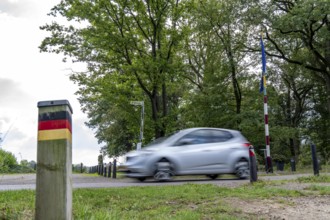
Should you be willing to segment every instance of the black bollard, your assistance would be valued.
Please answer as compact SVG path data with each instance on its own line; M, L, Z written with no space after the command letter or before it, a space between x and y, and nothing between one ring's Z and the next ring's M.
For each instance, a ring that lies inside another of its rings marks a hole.
M297 171L296 170L296 167L294 158L291 158L290 163L292 173L293 172Z
M115 180L116 176L116 159L114 159L113 166L113 177Z
M319 170L318 161L316 153L316 146L313 144L311 144L312 159L313 165L314 175L318 176L319 174Z
M252 183L257 181L257 169L256 158L253 146L251 145L250 144L249 151L249 157L250 173L250 182Z
M107 167L105 163L104 168L104 175L102 176L106 177L107 175Z
M267 155L266 161L267 167L267 171L265 172L269 173L273 173L273 169L272 160L270 156L268 157Z
M111 172L112 166L110 161L109 163L108 176L109 179L111 176Z

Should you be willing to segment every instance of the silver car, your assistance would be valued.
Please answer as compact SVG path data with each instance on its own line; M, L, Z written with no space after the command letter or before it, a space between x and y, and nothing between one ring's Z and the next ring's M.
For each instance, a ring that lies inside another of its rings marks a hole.
M140 150L128 152L125 156L126 160L121 170L125 172L127 177L135 178L143 182L147 177L152 177L158 181L170 180L173 176L188 175L205 175L213 179L217 178L219 174L234 174L241 179L246 179L249 175L249 148L250 144L244 136L239 131L226 129L214 128L189 128L174 133L168 136L157 139L153 142Z

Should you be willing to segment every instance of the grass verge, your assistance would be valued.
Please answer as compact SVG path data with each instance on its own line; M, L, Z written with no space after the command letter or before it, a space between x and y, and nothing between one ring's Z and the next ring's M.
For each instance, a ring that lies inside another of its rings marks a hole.
M161 219L187 219L191 220L198 219L258 219L252 214L243 213L240 209L227 202L228 199L235 198L247 201L256 199L260 200L267 199L280 199L284 197L298 197L307 195L303 191L299 190L291 190L275 187L280 183L276 181L259 181L251 185L249 184L233 188L220 187L212 184L193 184L189 183L177 186L157 186L135 187L115 188L93 189L77 189L73 191L73 215L74 219L84 219L88 220L95 219ZM35 190L19 190L17 191L4 191L0 192L0 219L34 219ZM304 177L300 178L295 182L312 183L330 183L330 176L320 176L318 177ZM329 195L329 186L321 186L313 185L307 190L312 190L320 195Z

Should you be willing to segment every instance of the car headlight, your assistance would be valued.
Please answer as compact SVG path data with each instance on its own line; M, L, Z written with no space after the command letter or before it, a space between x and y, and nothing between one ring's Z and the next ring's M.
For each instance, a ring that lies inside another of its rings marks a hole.
M152 154L152 152L139 152L139 153L128 155L126 157L126 162L131 161L137 159L146 157Z

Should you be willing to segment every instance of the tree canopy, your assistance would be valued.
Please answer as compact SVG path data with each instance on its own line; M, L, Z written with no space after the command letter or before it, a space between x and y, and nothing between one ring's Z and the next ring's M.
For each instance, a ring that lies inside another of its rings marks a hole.
M195 0L62 0L58 5L54 6L49 15L54 17L63 16L69 23L54 22L40 27L50 35L41 42L40 51L45 52L62 54L64 61L82 62L87 64L86 72L72 72L71 79L80 86L77 92L82 109L89 118L87 125L94 130L99 142L104 144L102 152L111 157L120 155L134 148L138 139L140 123L140 109L130 104L131 101L144 101L145 109L144 144L155 138L163 136L182 128L199 126L222 127L240 130L255 146L259 154L264 147L263 97L259 92L261 69L261 59L259 41L262 34L265 43L267 58L267 81L269 97L269 116L271 147L274 156L299 159L303 140L308 139L318 144L320 152L325 159L329 161L330 139L329 129L330 121L330 2L325 0L297 0L279 1L275 0L255 1Z

